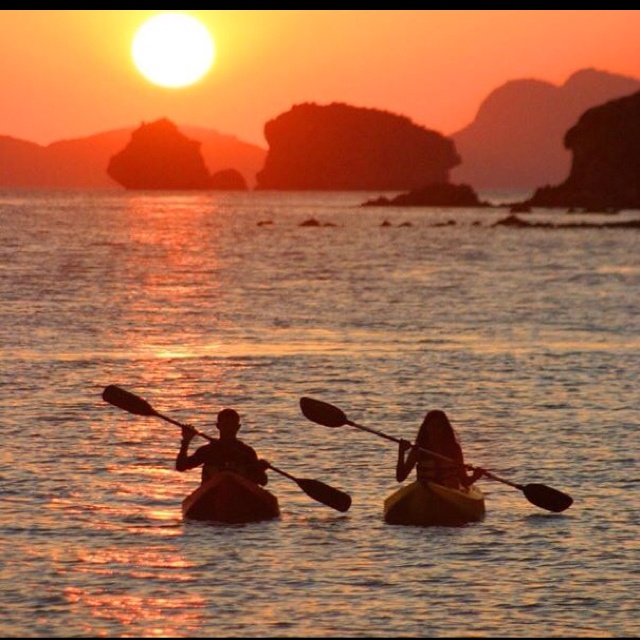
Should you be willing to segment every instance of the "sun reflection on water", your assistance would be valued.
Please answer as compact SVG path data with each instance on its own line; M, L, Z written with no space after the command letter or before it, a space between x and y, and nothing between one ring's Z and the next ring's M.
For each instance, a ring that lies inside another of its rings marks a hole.
M92 592L75 587L67 587L63 593L70 604L89 610L90 617L84 624L87 634L91 636L110 637L113 623L117 623L122 628L131 628L130 634L123 633L121 637L140 637L135 629L144 629L144 636L160 638L187 637L201 628L201 615L205 605L204 600L196 595L178 594L171 598L164 596L145 596L122 593L114 594L105 589L99 588ZM106 623L104 629L100 629L100 620Z

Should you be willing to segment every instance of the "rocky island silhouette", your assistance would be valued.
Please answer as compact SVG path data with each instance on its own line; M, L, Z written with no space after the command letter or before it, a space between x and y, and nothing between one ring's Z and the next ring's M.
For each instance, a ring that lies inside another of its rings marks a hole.
M263 170L257 175L257 189L272 190L396 191L419 188L430 184L448 182L451 169L459 164L461 160L452 141L441 134L417 125L405 117L379 110L354 107L339 102L325 106L310 104L298 105L265 125L265 135L270 147Z

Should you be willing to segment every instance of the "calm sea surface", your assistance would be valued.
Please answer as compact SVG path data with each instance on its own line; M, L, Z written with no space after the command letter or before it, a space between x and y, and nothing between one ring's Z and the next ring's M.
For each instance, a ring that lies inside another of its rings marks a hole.
M640 369L640 232L632 230L522 230L490 227L507 211L357 208L373 194L161 194L5 192L0 193L0 421L3 443L0 453L0 634L11 637L573 637L632 637L640 635L639 373ZM335 403L351 420L395 437L412 439L427 409L444 408L457 430L468 460L518 484L542 483L569 493L576 502L566 513L552 514L529 503L521 491L498 481L480 481L487 495L486 521L459 529L392 527L382 521L382 502L394 489L395 443L350 427L331 429L307 421L298 409L301 395ZM112 383L148 399L156 410L214 435L214 416L221 407L234 406L243 416L242 438L273 464L296 477L316 479L351 493L354 506L344 515L308 497L296 483L271 471L269 487L280 499L281 520L248 526L211 526L182 522L179 503L199 482L199 471L179 474L173 468L180 430L161 419L133 416L101 401L102 389ZM322 227L299 226L314 217Z

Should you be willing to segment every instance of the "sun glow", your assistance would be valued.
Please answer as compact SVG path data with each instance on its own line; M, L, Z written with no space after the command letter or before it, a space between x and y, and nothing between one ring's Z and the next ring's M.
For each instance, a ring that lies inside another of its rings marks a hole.
M163 13L148 20L137 32L133 42L132 53L135 64L144 77L154 84L169 88L179 88L191 85L203 78L210 69L215 59L215 47L211 34L201 22L185 14L175 13Z

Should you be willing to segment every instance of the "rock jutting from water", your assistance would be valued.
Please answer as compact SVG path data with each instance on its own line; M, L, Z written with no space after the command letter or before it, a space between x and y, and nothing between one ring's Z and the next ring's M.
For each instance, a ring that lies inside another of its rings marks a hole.
M269 144L269 150L263 170L257 174L257 188L261 190L376 191L400 191L419 188L427 184L448 182L451 169L461 162L452 141L440 134L417 125L405 117L374 109L360 108L337 103L326 106L307 104L295 106L288 112L267 123L265 127L265 136Z

